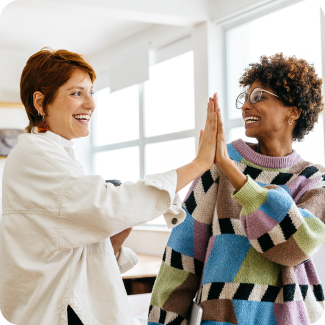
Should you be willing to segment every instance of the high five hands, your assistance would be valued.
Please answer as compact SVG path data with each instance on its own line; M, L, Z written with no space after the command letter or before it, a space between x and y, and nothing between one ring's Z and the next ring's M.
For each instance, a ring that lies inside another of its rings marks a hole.
M227 149L225 133L223 127L222 119L218 101L217 94L214 94L213 98L209 98L207 110L207 117L204 132L202 129L200 132L198 152L196 158L191 163L176 169L177 176L176 193L186 186L188 184L211 168L214 162L218 168L229 180L236 190L239 190L246 182L246 177L235 165L229 157Z
M207 113L207 118L206 122L205 129L200 131L199 146L198 153L198 157L202 154L209 162L209 168L212 168L213 161L222 172L224 171L224 166L231 163L227 150L226 139L221 116L221 111L218 102L218 98L215 92L214 96L209 98ZM210 156L203 152L205 148L205 150L210 150Z
M216 133L214 162L220 171L225 175L236 190L239 191L246 182L247 178L235 165L228 155L225 132L223 126L220 107L219 106L217 94L215 92L214 96L209 98L208 107L208 113L209 115L209 110L215 114L215 118L214 122L216 127L215 133ZM201 130L200 134L199 147L199 151L205 135L208 122L208 117L207 119L207 123L204 131ZM211 131L209 135L211 136Z
M227 149L226 138L225 132L223 126L220 107L219 106L217 94L215 93L213 97L214 98L209 97L209 103L216 109L217 113L217 131L216 150L214 163L215 163L221 172L224 172L225 166L230 163L232 162L229 157Z

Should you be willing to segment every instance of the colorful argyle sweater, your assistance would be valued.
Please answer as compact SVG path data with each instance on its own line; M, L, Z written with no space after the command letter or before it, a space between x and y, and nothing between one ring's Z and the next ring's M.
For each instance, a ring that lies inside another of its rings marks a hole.
M305 161L294 151L287 157L274 157L264 156L255 152L243 140L237 140L228 145L229 156L235 164L247 177L247 183L236 193L226 177L214 166L199 178L194 181L182 205L187 214L185 221L172 230L164 254L160 270L154 287L149 314L149 325L185 325L193 298L203 307L203 319L201 325L303 325L312 324L320 318L324 309L324 297L322 287L311 257L325 240L325 168Z

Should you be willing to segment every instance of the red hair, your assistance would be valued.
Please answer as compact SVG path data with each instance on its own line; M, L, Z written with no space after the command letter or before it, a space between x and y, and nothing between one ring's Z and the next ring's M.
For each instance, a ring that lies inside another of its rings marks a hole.
M36 91L40 91L44 95L42 103L42 106L45 116L48 105L54 101L57 90L69 80L75 70L77 69L89 74L92 83L95 81L96 77L95 71L85 59L81 55L65 50L54 50L47 48L43 48L29 58L22 72L20 83L20 94L21 100L24 106L29 119L29 124L26 128L26 132L30 133L32 128L37 125L42 121L42 117L38 115L38 112L34 106L33 95Z

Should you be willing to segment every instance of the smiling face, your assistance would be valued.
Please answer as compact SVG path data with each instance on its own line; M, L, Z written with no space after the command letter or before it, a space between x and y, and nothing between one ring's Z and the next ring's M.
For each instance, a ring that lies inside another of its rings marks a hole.
M59 88L52 103L48 105L46 112L45 120L49 126L49 130L69 140L82 137L88 136L89 132L88 126L90 118L95 108L95 105L93 97L93 85L89 76L86 72L76 69L69 80ZM38 111L42 113L42 102L43 94L39 92L34 92L34 104Z
M264 141L277 138L280 139L292 140L292 134L295 122L290 126L287 119L293 118L296 119L295 112L292 112L292 108L284 105L280 98L262 91L262 96L259 101L252 105L248 99L242 107L242 114L245 124L245 132L247 137L252 137ZM275 93L270 88L264 87L258 82L254 82L249 88L247 92L249 94L254 88L259 87L271 93Z

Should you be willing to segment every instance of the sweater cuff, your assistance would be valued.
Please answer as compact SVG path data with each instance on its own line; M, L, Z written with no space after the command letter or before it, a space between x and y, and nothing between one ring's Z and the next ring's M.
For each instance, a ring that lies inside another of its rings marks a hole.
M248 175L247 180L245 184L238 192L234 191L232 194L232 198L236 200L243 208L241 213L244 217L256 210L265 202L268 191L267 189L263 188L259 185Z

